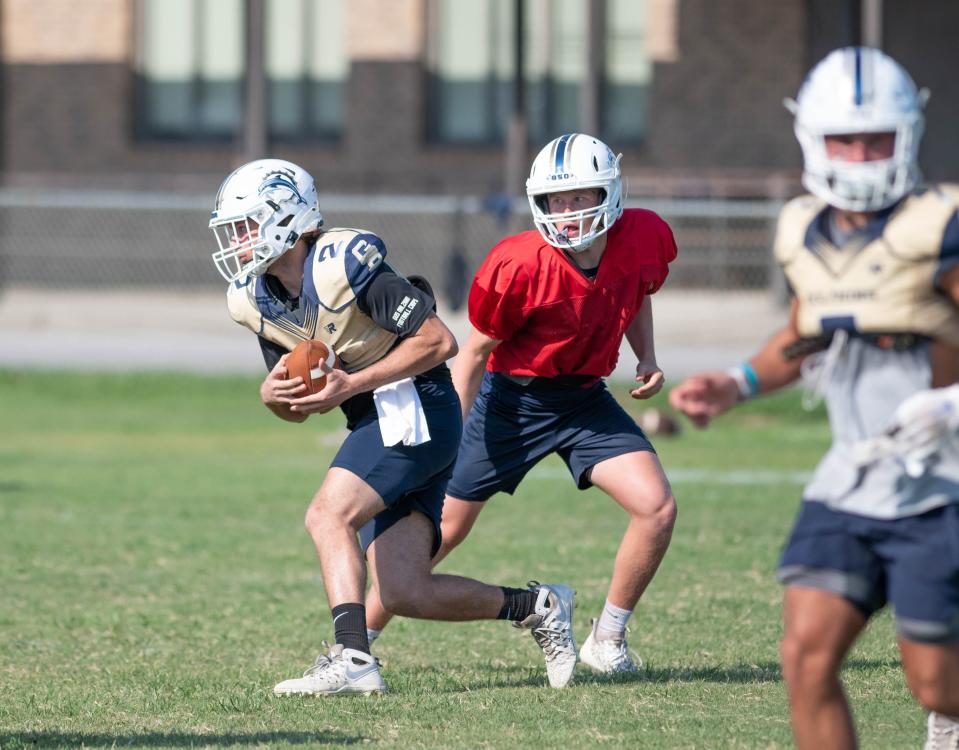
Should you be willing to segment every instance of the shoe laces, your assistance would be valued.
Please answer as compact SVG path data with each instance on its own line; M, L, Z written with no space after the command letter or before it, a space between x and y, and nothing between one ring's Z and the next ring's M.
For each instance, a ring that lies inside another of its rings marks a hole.
M572 649L569 639L569 634L566 628L556 626L555 621L544 618L539 625L532 625L531 629L533 638L544 652L548 658L554 658L559 655L571 653Z
M594 639L597 648L601 653L601 658L608 663L614 672L621 672L634 671L642 665L642 660L634 650L629 649L625 638L619 639Z
M561 655L566 655L576 652L571 642L570 628L558 621L560 610L558 602L554 602L549 612L545 615L534 614L519 622L514 622L513 626L519 628L530 629L534 640L544 652L549 661ZM536 581L529 581L527 586L534 590L542 585Z
M334 666L334 663L336 658L333 654L333 648L326 640L322 640L322 646L325 652L318 655L313 665L306 670L303 676L306 677L317 675Z

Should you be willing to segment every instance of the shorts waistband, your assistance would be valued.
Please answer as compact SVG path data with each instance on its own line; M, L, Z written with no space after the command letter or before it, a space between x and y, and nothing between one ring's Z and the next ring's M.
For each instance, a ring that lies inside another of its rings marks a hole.
M505 373L493 372L491 375L494 380L506 381L512 385L531 390L548 391L586 389L590 388L601 381L601 377L586 375L564 375L553 377L529 376L510 375Z

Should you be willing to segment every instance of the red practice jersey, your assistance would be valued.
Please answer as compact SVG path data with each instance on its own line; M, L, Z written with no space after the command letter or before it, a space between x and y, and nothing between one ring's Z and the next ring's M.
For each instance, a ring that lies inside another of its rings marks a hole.
M637 314L646 295L659 290L668 275L668 266L678 252L670 228L656 213L640 209L628 209L607 232L607 244L594 279L587 278L564 251L546 243L538 231L529 231L507 238L493 248L476 274L469 296L469 317L474 327L483 334L502 341L492 353L487 364L488 371L527 376L591 375L604 378L614 370L623 336Z

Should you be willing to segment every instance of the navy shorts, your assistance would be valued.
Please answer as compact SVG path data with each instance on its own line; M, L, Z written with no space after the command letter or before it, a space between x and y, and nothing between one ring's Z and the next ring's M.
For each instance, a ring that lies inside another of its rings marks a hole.
M623 454L639 451L653 451L652 445L636 423L615 400L601 380L587 387L543 385L536 383L524 386L500 374L487 372L466 423L457 461L447 491L450 496L465 500L484 501L500 490L512 494L522 479L537 462L554 452L563 459L580 489L590 488L589 470L599 462Z
M396 445L384 447L375 409L359 420L342 445L330 465L345 469L361 478L380 495L387 507L362 527L359 533L364 552L376 538L413 511L420 511L434 523L435 535L432 550L434 556L441 543L440 524L446 487L452 471L462 427L460 401L451 383L433 380L422 382L417 379L416 384L426 416L431 438L428 442L415 446Z
M890 602L893 606L899 633L908 640L931 643L951 643L959 640L959 504L947 505L919 515L889 520L874 519L832 510L823 503L804 501L783 555L778 574L779 581L787 585L798 585L827 591L846 598L868 617Z

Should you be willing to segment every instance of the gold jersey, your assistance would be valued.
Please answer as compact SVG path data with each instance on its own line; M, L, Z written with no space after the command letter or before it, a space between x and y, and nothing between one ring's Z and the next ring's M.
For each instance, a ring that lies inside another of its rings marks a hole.
M360 370L381 359L395 345L397 335L378 326L357 304L357 296L372 280L385 258L386 250L380 237L361 229L332 228L322 233L309 251L304 263L303 286L295 309L272 293L264 277L249 277L230 284L227 293L227 303L232 318L258 335L289 350L303 340L319 339L332 348L347 373Z
M907 196L889 214L881 214L839 247L832 243L824 226L827 205L820 199L808 195L790 201L781 212L775 243L775 254L798 301L798 329L802 337L814 337L839 328L862 334L913 333L959 347L959 312L952 300L936 287L937 276L945 263L954 262L959 236L956 214L959 203L959 185L934 185Z
M850 236L847 241L834 245L825 202L808 196L793 200L782 210L774 251L796 296L799 334L811 341L821 336L829 350L810 354L803 364L806 385L824 396L834 441L803 492L805 500L823 502L835 509L868 517L889 519L919 514L959 499L959 444L943 447L940 461L919 481L905 475L901 462L892 456L864 467L857 460L856 446L887 431L896 408L913 394L954 380L959 342L959 307L936 286L940 274L959 264L959 187L944 184L919 190L900 201L893 209L874 215L865 229ZM902 346L884 344L898 339Z

